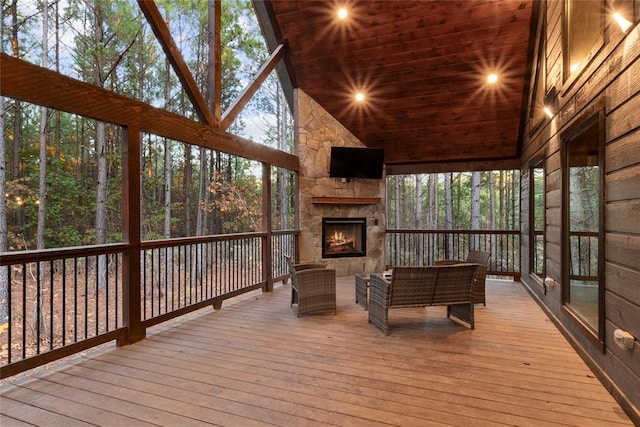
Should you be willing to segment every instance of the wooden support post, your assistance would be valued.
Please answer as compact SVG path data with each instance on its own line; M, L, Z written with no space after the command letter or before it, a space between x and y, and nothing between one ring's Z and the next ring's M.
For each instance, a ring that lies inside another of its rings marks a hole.
M142 325L140 271L141 235L140 226L141 222L140 199L141 133L138 127L129 126L126 131L126 135L123 148L122 189L123 195L122 208L124 241L128 243L128 248L123 255L123 290L122 294L123 314L123 321L127 329L126 337L117 340L117 346L127 345L145 339L146 331Z
M273 258L272 237L272 217L271 201L272 197L271 174L271 165L263 162L262 167L262 226L266 233L263 241L262 250L263 280L265 284L263 291L268 292L273 291L273 283L272 279L273 267L272 262Z

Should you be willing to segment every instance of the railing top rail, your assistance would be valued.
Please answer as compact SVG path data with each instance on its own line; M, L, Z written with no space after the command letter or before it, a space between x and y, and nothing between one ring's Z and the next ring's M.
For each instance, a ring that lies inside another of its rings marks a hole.
M596 232L588 231L569 231L569 235L572 236L579 236L594 237L598 237L599 233L600 232L594 231Z
M248 238L263 237L267 236L267 232L249 232L245 233L238 233L214 235L189 237L155 240L150 240L141 242L141 249L150 249L162 247L168 247L212 242L219 241L238 240Z
M48 261L67 258L101 255L123 252L129 248L129 243L112 243L114 244L90 245L73 247L32 250L9 252L0 252L0 266L4 266L23 263ZM144 241L140 244L142 249L151 249L161 247L167 247L210 242L242 239L267 236L267 232L249 232L245 233L238 233L204 236L191 237ZM272 232L272 234L285 235L299 232L299 230L279 230Z
M283 230L273 230L272 233L274 235L280 235L295 234L300 232L300 230L298 229L285 229Z
M521 230L472 230L450 229L387 229L385 233L410 234L415 234L419 233L428 234L498 234L502 234L506 235L511 234L519 234Z
M111 244L82 246L67 248L60 248L33 250L10 252L4 252L0 253L0 266L24 263L48 261L66 258L83 257L123 252L130 246L124 243Z

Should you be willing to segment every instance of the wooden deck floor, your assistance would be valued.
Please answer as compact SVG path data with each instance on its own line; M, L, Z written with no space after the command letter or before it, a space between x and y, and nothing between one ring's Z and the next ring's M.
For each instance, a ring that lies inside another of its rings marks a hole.
M73 426L78 425L170 425L175 426L208 425L250 426L259 425L304 426L421 426L444 425L469 426L509 425L526 426L620 426L633 424L518 282L488 281L487 307L476 307L476 329L472 331L447 319L444 307L391 311L391 334L387 337L367 322L367 312L354 303L353 277L338 279L338 314L297 318L289 305L289 285L248 298L215 312L208 311L163 325L142 342L122 348L109 347L1 386L0 423L3 427L27 425Z

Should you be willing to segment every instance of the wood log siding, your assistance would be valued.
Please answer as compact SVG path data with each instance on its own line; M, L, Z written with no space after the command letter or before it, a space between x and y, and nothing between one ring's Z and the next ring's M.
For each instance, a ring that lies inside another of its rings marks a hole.
M586 360L590 362L597 374L636 422L640 424L640 352L619 349L613 342L613 331L619 327L640 338L640 215L640 95L640 43L636 42L640 34L640 29L637 25L624 36L616 24L605 25L605 46L578 76L562 86L562 2L545 2L546 11L541 12L546 24L546 51L543 56L546 60L546 90L555 85L559 91L558 102L560 111L552 121L548 120L523 142L522 168L523 173L532 159L541 154L545 156L546 180L546 274L557 280L560 285L547 287L547 293L527 275L523 275L523 282ZM561 159L562 133L598 108L598 102L604 107L605 134L604 167L604 251L605 261L599 278L605 282L604 303L604 326L605 352L593 345L562 307L562 252L562 163ZM522 244L522 271L528 271L528 248L523 235ZM524 201L529 197L529 186L521 185L521 195ZM640 2L636 2L636 8L640 10ZM522 221L528 221L526 214Z

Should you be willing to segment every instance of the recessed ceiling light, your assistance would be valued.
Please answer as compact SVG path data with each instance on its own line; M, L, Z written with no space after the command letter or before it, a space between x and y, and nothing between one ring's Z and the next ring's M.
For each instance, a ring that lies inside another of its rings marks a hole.
M338 11L337 15L339 19L346 19L348 15L348 13L346 9L344 8L340 8Z
M619 13L617 12L613 13L614 18L618 23L622 31L626 33L627 30L631 27L632 23L629 21Z
M365 95L361 92L357 92L355 96L356 101L361 102L363 102L365 98Z
M493 73L491 74L489 74L487 78L488 83L493 84L497 82L498 78L497 74Z

